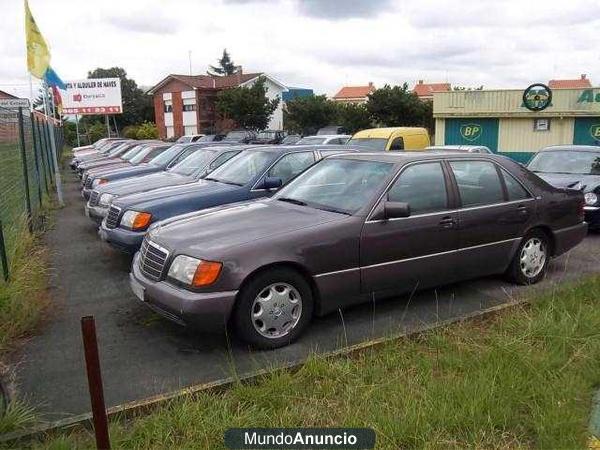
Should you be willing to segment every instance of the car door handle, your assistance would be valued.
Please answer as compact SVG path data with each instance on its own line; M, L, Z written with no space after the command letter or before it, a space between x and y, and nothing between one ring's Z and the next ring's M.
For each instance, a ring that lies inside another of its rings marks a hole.
M456 223L455 219L451 217L447 216L442 219L439 223L440 228L450 229L455 227Z
M529 213L529 211L526 205L521 204L517 206L517 210L519 213L520 214L525 215Z

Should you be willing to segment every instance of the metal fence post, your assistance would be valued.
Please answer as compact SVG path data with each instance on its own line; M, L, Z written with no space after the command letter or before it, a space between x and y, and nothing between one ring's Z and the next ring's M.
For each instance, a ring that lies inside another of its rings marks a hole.
M32 139L33 153L34 157L36 173L38 192L39 207L41 208L42 204L42 189L41 184L42 182L38 156L39 154L39 147L36 140L36 133L34 125L34 117L32 112L30 112L30 116Z
M0 261L2 265L4 279L7 283L9 279L9 270L5 243L3 229L2 222L0 219Z
M110 449L110 443L108 429L108 422L104 398L102 381L95 325L95 321L93 316L86 316L81 318L81 325L89 390L91 403L96 445L98 449Z
M40 151L40 157L42 164L42 170L44 177L44 181L47 195L49 192L49 181L48 183L49 175L47 172L47 161L45 157L45 141L42 130L40 130L40 125L39 120L35 117L35 126L37 133Z
M19 136L21 151L21 155L23 170L23 178L25 189L25 198L26 202L27 210L28 227L30 232L32 231L32 212L30 195L26 152L25 143L24 123L23 118L23 111L22 107L19 107L18 112L18 116Z

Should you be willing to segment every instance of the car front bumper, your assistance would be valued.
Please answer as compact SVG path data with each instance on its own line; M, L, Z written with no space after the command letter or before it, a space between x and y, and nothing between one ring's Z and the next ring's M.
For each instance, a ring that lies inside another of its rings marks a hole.
M102 241L106 242L114 248L121 251L132 254L138 251L142 243L145 233L146 232L136 232L117 227L117 228L107 228L103 220L99 229L99 235Z
M82 196L86 201L89 200L90 196L91 196L91 192L94 190L92 189L83 188L82 191Z
M95 224L100 225L107 214L109 208L104 208L97 206L89 206L87 203L85 206L85 215L92 220Z
M130 277L130 285L134 293L141 302L154 311L166 318L181 325L194 327L202 331L217 332L225 329L233 308L238 291L213 292L209 293L198 293L179 288L164 281L155 282L145 277L141 272L138 265L139 253L133 259Z
M588 224L590 229L600 229L600 206L585 206L584 208L585 220Z

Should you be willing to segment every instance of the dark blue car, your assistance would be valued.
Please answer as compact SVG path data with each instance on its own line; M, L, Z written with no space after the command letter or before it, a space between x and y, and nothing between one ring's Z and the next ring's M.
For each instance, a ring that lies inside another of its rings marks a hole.
M107 214L109 206L113 200L120 197L166 187L194 183L205 176L248 147L249 146L201 146L177 164L167 170L138 177L128 178L97 186L91 193L85 208L86 215L98 226Z
M179 215L220 205L253 199L272 195L277 189L318 160L329 154L356 151L349 146L265 146L250 148L238 155L197 183L169 187L126 196L115 199L111 205L107 216L102 223L99 232L102 239L116 248L130 252L137 251L150 224Z

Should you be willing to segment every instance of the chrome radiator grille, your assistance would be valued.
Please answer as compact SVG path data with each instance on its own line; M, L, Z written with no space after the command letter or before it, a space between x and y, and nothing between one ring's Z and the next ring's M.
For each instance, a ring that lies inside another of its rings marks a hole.
M108 212L106 219L106 224L107 228L115 228L118 226L121 209L115 206L111 205Z
M155 281L159 281L162 278L168 256L168 252L164 249L148 240L149 239L144 239L141 246L140 251L139 266L142 273L148 278Z

